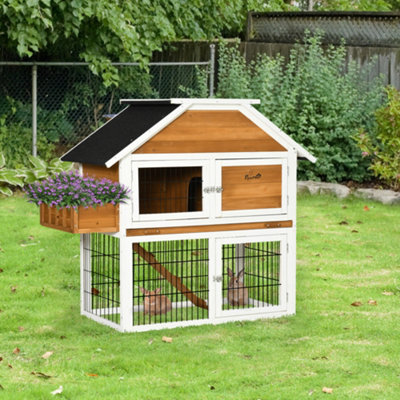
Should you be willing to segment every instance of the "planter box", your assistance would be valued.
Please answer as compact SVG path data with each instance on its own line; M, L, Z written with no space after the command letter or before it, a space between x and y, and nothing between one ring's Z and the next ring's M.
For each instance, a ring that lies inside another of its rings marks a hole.
M110 204L93 208L87 208L79 207L77 211L73 209L59 209L43 204L40 207L40 224L44 226L72 233L84 233L107 232L119 232L119 206L114 206Z

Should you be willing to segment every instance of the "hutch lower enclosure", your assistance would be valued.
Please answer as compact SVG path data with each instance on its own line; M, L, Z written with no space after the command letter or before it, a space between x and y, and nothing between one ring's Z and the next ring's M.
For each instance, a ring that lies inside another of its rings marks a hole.
M41 223L45 226L81 234L81 313L98 322L126 332L282 316L295 313L296 195L296 170L298 157L314 162L315 158L251 106L258 100L222 99L172 99L168 100L121 100L127 107L63 156L62 160L80 163L82 174L117 181L130 189L130 200L118 207L109 205L96 212L75 212L41 207Z

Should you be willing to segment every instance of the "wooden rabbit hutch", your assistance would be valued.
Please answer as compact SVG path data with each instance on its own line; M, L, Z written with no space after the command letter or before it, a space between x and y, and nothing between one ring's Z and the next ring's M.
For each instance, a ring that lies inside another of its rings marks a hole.
M315 158L278 128L252 106L258 100L210 99L172 99L168 100L121 100L127 107L63 156L61 160L81 163L82 172L93 176L110 178L131 188L131 201L112 209L99 210L88 217L76 215L67 222L60 216L41 215L43 225L81 234L81 314L121 331L135 331L282 316L295 313L296 193L296 169L298 156L315 162Z

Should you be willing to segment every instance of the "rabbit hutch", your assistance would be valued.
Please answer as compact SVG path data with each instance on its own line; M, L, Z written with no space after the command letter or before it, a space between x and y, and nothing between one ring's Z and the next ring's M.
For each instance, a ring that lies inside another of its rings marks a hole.
M259 100L223 99L170 99L166 100L120 100L127 107L64 155L61 160L79 163L82 174L99 178L106 177L130 188L130 200L123 204L81 211L41 209L41 225L81 234L81 314L123 332L128 332L281 316L295 313L296 237L296 170L298 157L314 162L315 158L253 107Z

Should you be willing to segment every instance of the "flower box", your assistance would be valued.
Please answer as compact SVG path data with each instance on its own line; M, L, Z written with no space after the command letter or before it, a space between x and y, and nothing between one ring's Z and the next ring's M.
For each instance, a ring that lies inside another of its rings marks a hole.
M62 208L50 207L45 204L40 204L40 224L43 226L52 228L72 233L84 233L107 232L118 232L119 228L119 206L117 205L108 204L101 206L85 208L81 206L76 211L72 208Z

